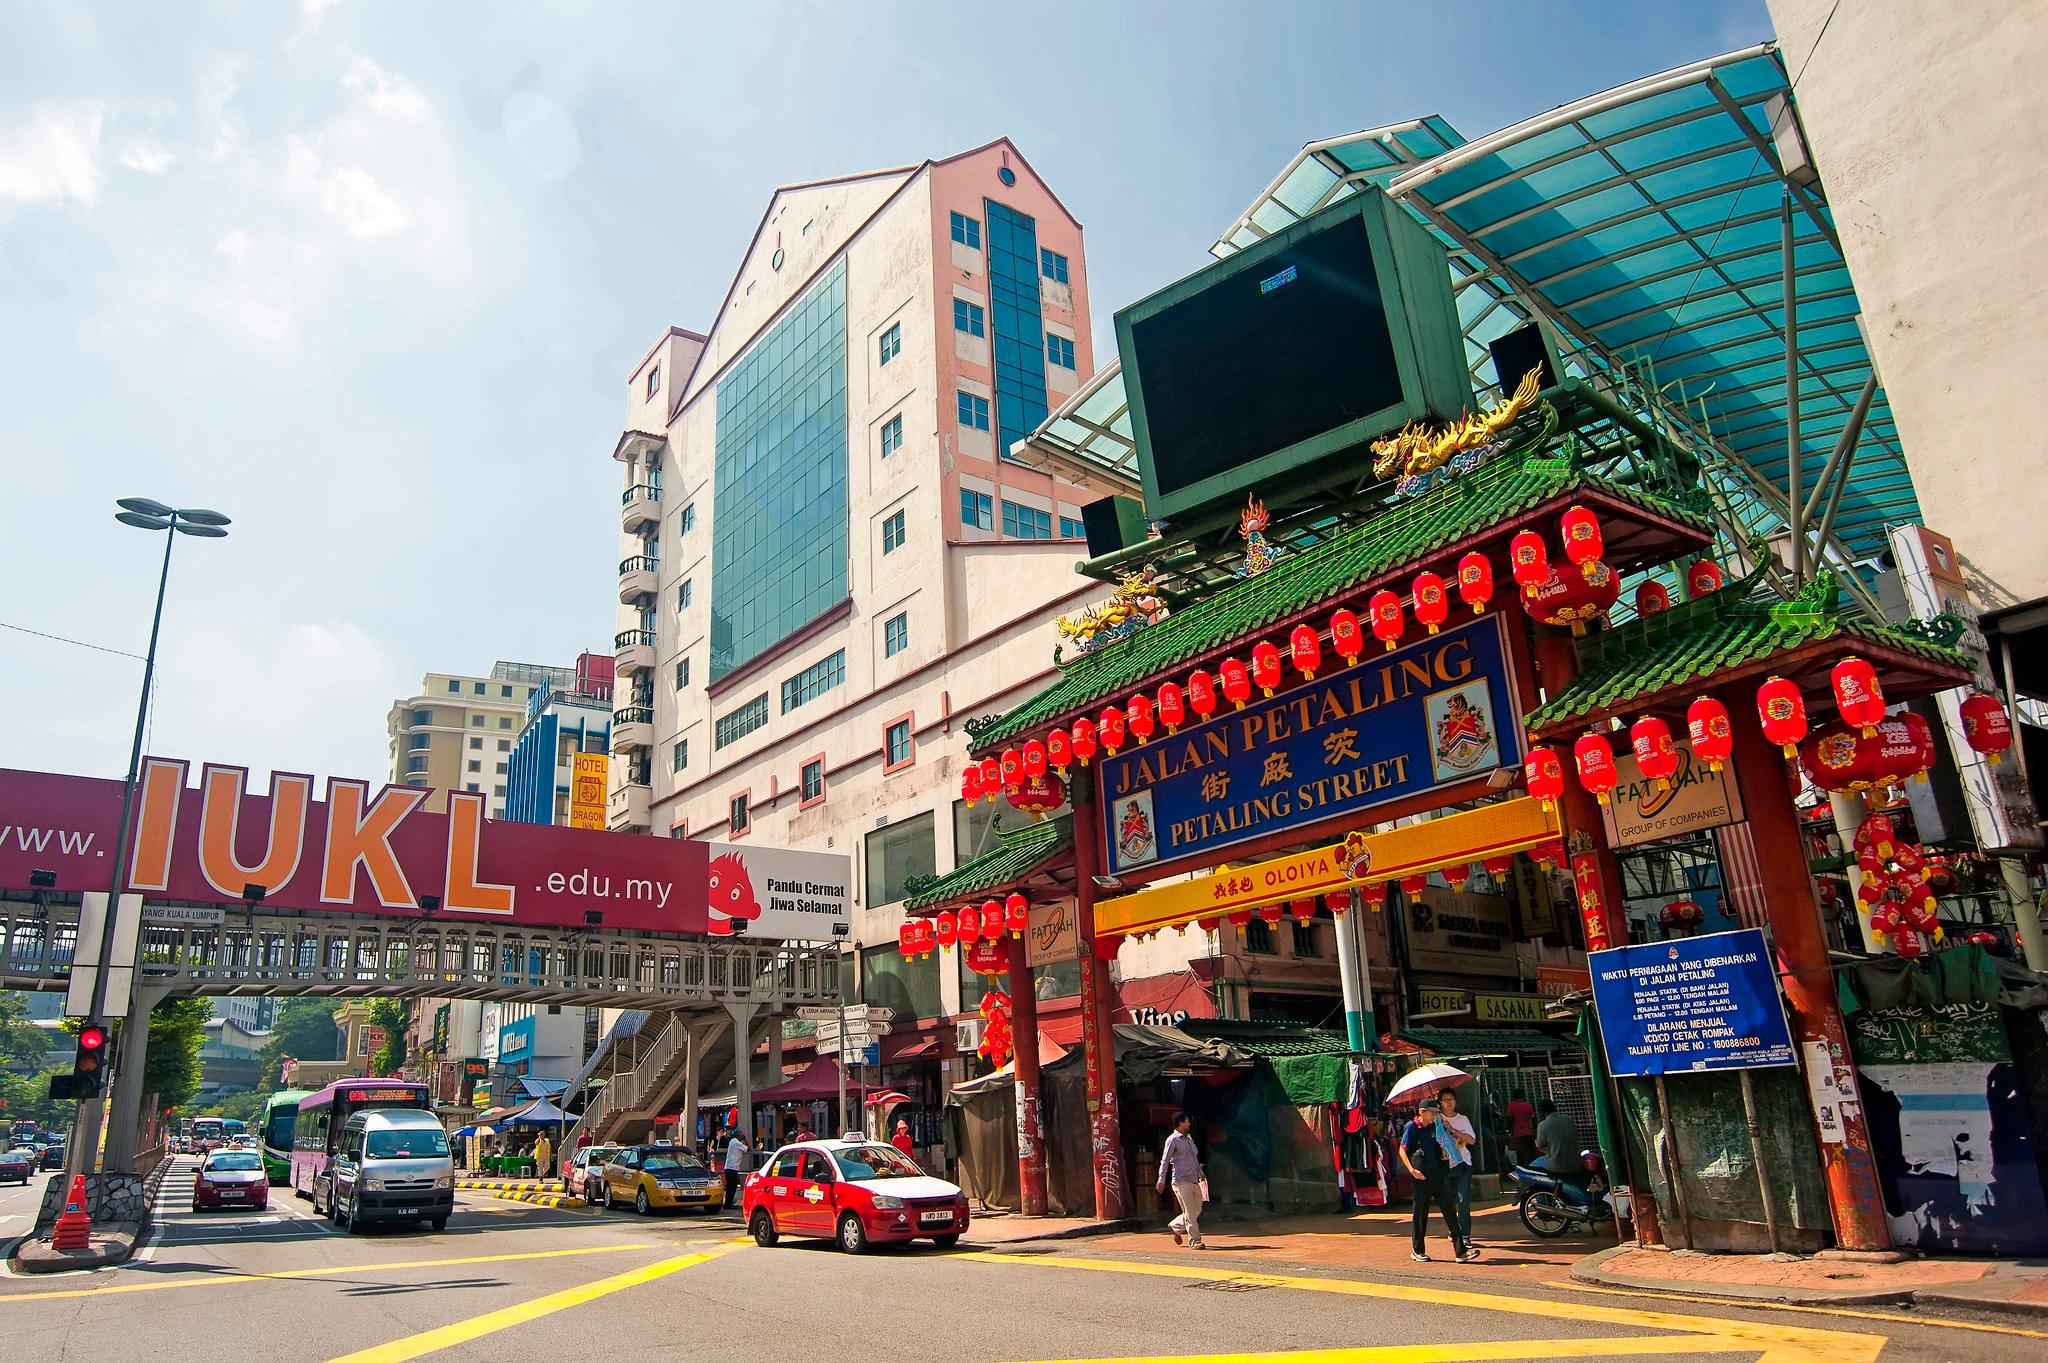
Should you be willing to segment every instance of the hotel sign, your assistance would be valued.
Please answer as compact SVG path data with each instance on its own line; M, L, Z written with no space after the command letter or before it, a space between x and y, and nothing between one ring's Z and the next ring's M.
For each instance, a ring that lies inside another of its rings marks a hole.
M608 755L602 752L578 752L573 754L569 826L584 829L605 829L608 794Z
M1254 838L1377 807L1470 780L1523 759L1503 620L1497 615L1457 627L1209 720L1098 760L1107 867L1115 872L1215 852Z

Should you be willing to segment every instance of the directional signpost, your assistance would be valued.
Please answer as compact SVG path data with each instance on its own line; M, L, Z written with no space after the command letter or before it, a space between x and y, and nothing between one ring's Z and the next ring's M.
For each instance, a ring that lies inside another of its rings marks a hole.
M797 1011L798 1019L816 1023L816 1047L819 1054L835 1054L841 1056L838 1075L838 1104L841 1132L849 1129L845 1085L845 1064L852 1063L871 1068L879 1064L879 1035L896 1016L892 1008L860 1003L801 1007Z

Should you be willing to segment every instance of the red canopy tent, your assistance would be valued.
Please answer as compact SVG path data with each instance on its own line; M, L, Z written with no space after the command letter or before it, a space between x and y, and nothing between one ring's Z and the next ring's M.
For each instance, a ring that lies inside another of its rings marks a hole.
M839 1091L839 1068L835 1059L827 1056L815 1059L802 1071L782 1083L753 1093L752 1100L756 1103L806 1102L836 1098Z

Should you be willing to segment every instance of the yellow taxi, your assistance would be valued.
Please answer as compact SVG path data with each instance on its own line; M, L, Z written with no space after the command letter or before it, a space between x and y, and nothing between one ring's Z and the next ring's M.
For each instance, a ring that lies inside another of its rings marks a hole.
M724 1189L721 1177L706 1167L693 1153L680 1145L650 1144L622 1148L603 1166L596 1183L599 1205L607 1209L630 1205L642 1215L669 1208L716 1209L724 1205Z

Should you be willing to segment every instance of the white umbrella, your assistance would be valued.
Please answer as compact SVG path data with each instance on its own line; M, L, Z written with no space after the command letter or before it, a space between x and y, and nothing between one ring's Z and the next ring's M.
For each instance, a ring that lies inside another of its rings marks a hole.
M1449 1064L1428 1064L1419 1067L1404 1075L1388 1093L1385 1102L1390 1106L1417 1103L1471 1079L1471 1075Z

